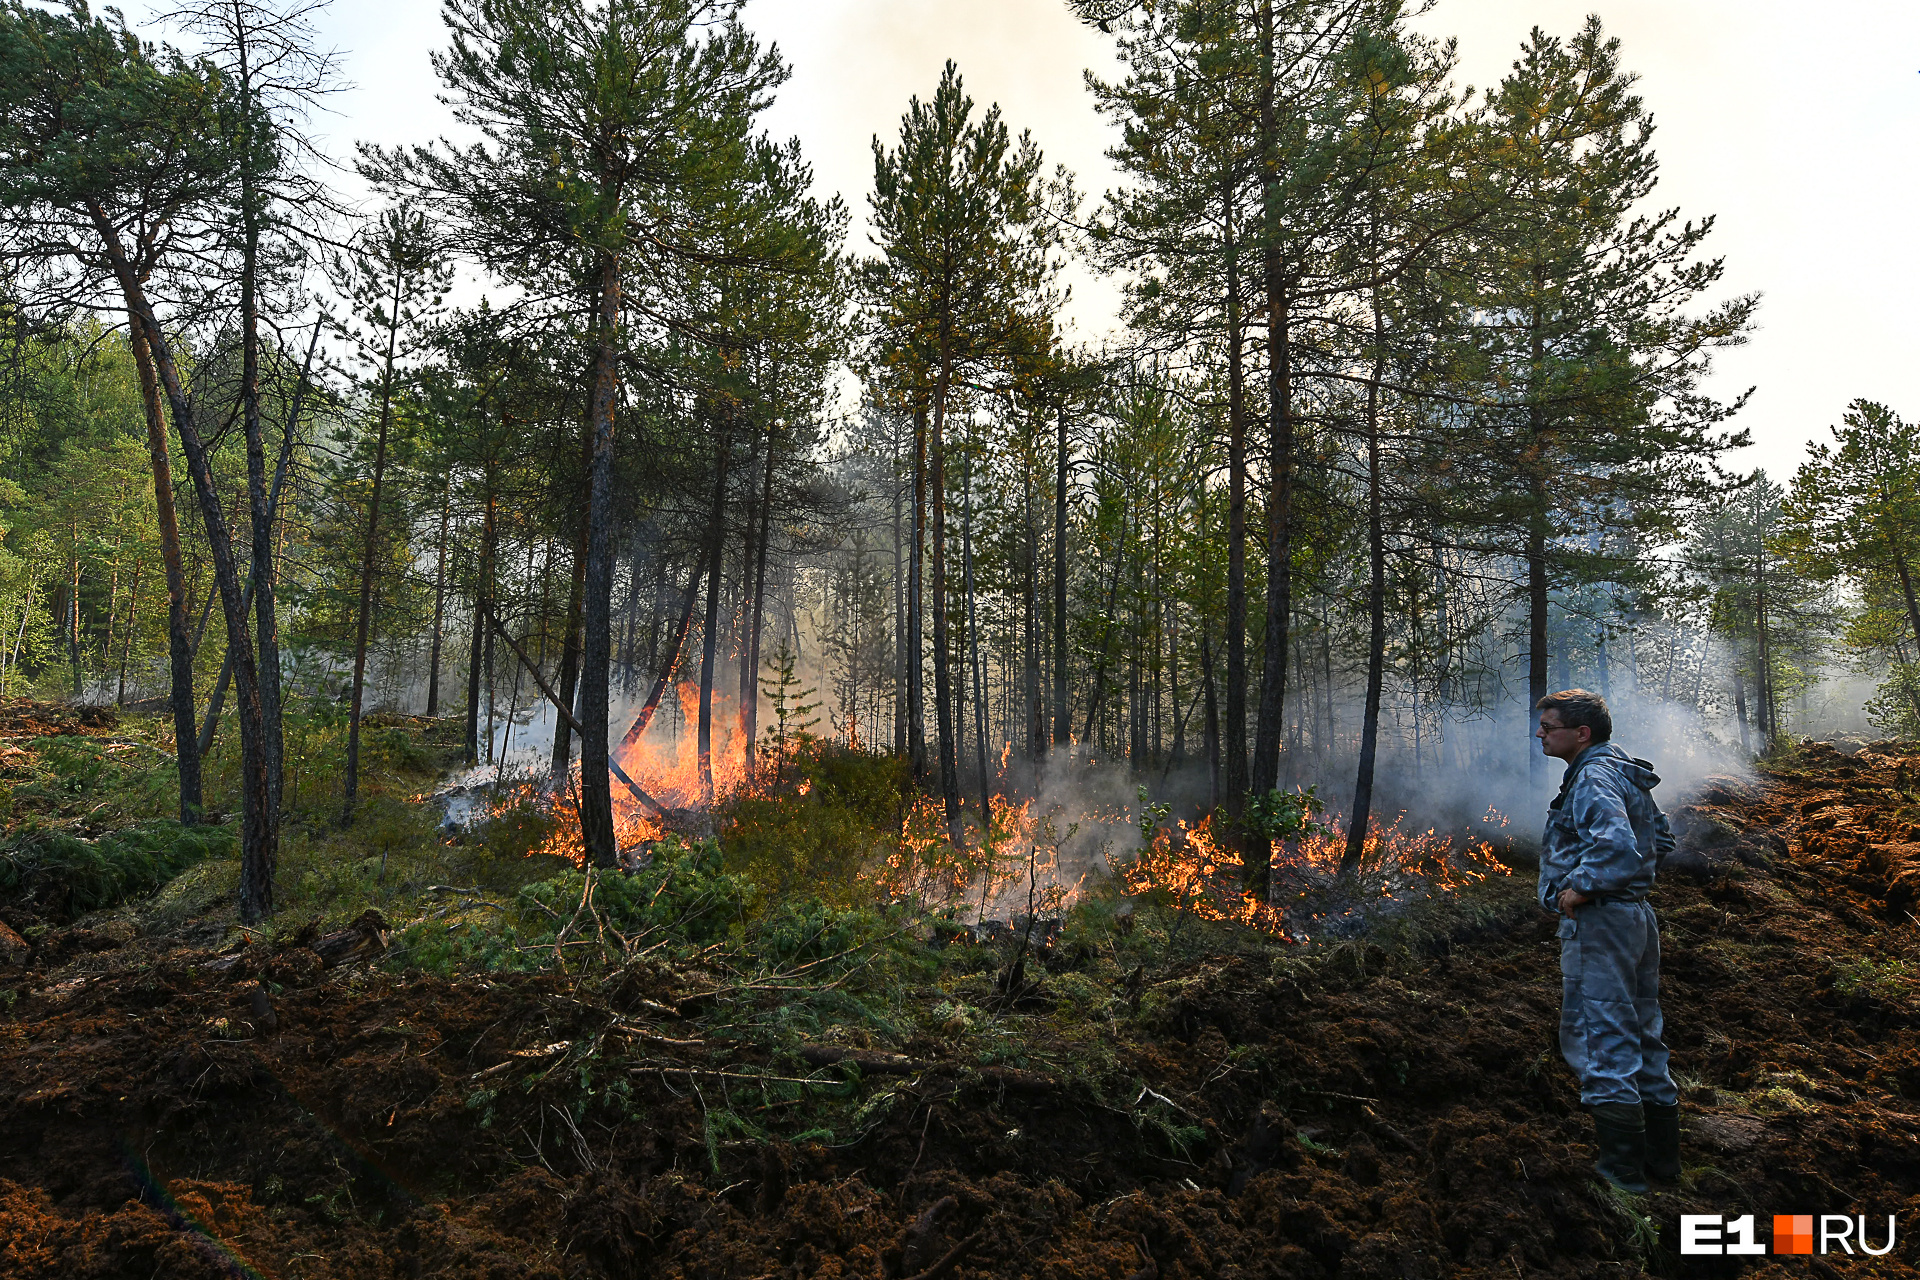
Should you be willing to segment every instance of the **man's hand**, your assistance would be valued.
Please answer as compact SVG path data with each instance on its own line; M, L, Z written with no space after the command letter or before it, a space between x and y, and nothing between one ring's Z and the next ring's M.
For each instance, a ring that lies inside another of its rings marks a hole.
M1562 890L1557 899L1557 906L1560 913L1569 917L1573 915L1574 909L1589 902L1589 897L1573 889L1569 888Z

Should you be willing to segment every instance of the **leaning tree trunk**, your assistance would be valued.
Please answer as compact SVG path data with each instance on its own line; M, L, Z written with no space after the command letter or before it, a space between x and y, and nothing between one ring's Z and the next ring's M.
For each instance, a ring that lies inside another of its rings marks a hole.
M1913 630L1916 642L1920 642L1920 597L1917 597L1912 575L1905 551L1898 539L1889 534L1889 545L1899 581L1901 586L1910 626Z
M623 736L616 755L621 757L637 743L647 728L663 696L680 656L690 625L702 577L702 564L696 559L684 599L682 611L667 651L659 666L658 676L645 703Z
M153 477L158 527L167 586L170 698L176 742L180 821L186 826L198 822L202 806L201 752L197 748L193 686L193 645L188 626L188 603L165 423L151 350L140 317L129 310L129 334L147 423L149 461Z
M290 466L298 418L303 403L318 335L318 325L289 410L270 496L270 506L277 520L283 488ZM233 673L233 654L229 646L199 731L198 752L202 762L210 755ZM249 577L244 597L251 616L255 597L253 580Z
M153 310L120 245L118 234L102 214L95 210L94 221L130 311L143 326L156 373L184 450L206 527L209 553L230 639L235 647L235 681L241 730L241 869L239 909L242 920L253 924L273 911L273 875L277 857L277 829L271 795L259 682L254 651L248 640L248 618L230 533L212 469L210 453L200 435L171 348Z

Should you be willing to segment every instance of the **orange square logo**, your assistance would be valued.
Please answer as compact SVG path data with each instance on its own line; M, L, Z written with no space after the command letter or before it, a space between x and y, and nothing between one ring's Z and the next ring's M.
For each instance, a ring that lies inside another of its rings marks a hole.
M1813 1215L1773 1215L1773 1253L1778 1254L1795 1254L1808 1255L1813 1253Z

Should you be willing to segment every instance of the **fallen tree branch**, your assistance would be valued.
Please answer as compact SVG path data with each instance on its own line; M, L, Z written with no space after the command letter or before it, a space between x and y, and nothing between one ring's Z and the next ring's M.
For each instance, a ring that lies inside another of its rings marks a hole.
M836 1046L811 1044L799 1047L798 1055L811 1065L822 1067L848 1063L855 1065L865 1074L911 1074L933 1068L938 1064L910 1058L901 1054L849 1049Z
M706 1048L710 1042L703 1039L676 1039L636 1025L616 1020L606 1029L610 1032L631 1036L666 1046L686 1048Z
M703 1076L757 1083L791 1083L816 1087L838 1087L845 1082L812 1078L787 1077L729 1072L715 1068L702 1068L682 1066L660 1066L648 1065L629 1068L629 1074L680 1074L692 1076Z
M575 734L585 739L585 730L566 704L549 685L536 664L529 659L519 644L493 613L489 604L482 601L480 607L495 630L506 642L516 657L533 678L541 691L559 715ZM667 814L666 806L654 798L629 777L618 763L610 755L608 761L609 770L636 798L662 816Z
M984 1229L977 1229L958 1243L930 1267L906 1280L937 1280L951 1271L980 1239Z
M660 671L647 700L621 739L620 750L624 751L634 745L645 732L661 700L689 630L704 566L696 562L685 596L682 613Z

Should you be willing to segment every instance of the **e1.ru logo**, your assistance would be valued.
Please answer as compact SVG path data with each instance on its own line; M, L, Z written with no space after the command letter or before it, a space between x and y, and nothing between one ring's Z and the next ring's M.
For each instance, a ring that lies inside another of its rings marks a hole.
M1851 1256L1856 1242L1865 1255L1880 1256L1891 1252L1896 1242L1895 1216L1889 1214L1885 1245L1876 1249L1867 1243L1867 1216L1819 1215L1818 1250L1815 1246L1814 1215L1773 1215L1773 1254L1826 1255L1834 1244ZM1725 1219L1722 1215L1681 1215L1681 1255L1759 1255L1769 1251L1757 1240L1754 1214Z

